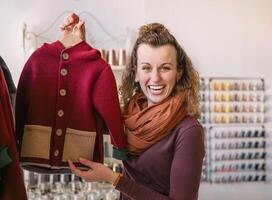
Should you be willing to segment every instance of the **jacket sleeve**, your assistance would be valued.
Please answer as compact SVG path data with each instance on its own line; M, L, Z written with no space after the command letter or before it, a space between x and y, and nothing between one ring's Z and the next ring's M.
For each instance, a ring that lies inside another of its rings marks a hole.
M152 199L161 200L197 200L200 180L202 168L202 164L204 155L204 136L202 127L198 126L194 126L183 133L184 137L181 137L176 140L175 153L173 159L170 175L170 190L168 195L162 194L140 183L136 182L132 180L127 177L122 177L116 187L120 192L129 197L136 200L148 200Z
M29 59L27 63L26 63L20 76L20 78L18 84L16 96L15 111L16 132L16 139L19 143L19 146L22 140L23 132L27 114L29 106L29 103L31 95L31 83L33 76L32 78L31 63L31 59ZM19 150L20 152L20 147Z
M95 107L105 122L110 134L111 139L111 143L114 145L113 156L118 159L126 159L125 156L126 139L124 133L123 125L121 117L121 111L119 102L117 89L114 76L110 67L108 65L101 73L98 79L95 84L93 94L93 102Z

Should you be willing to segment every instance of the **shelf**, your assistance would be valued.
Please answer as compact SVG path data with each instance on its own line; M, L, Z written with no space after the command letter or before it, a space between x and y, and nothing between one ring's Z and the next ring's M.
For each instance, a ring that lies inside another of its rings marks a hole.
M204 125L209 126L216 126L220 127L222 126L226 126L231 127L229 126L238 127L242 127L240 128L247 127L262 126L266 125L264 124L266 123L207 123Z
M243 89L239 90L238 89L236 90L233 89L229 90L222 90L224 89L220 90L219 89L215 90L211 88L210 89L211 92L215 92L230 93L236 93L234 92L238 93L242 92L246 93L259 92L264 92L264 90L262 89L254 89L256 90L251 89L245 90L247 89L241 90Z
M112 65L111 68L113 71L123 71L125 69L125 65Z

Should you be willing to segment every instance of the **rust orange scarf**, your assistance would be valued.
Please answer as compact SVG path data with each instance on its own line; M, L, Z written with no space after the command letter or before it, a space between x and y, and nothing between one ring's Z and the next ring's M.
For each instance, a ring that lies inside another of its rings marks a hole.
M134 96L129 103L127 113L123 117L125 125L125 129L127 136L128 143L127 144L127 148L130 154L138 155L150 147L150 146L159 141L169 134L174 127L188 114L185 107L185 101L187 92L180 92L174 96L169 97L160 103L147 107L147 99L143 93L139 93Z

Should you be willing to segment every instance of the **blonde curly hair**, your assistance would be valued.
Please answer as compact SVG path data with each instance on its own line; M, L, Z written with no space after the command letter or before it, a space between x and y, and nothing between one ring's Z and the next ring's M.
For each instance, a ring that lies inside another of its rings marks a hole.
M192 116L199 117L200 113L199 104L200 97L199 93L200 85L199 74L194 68L190 59L185 52L181 47L175 38L162 24L158 23L149 23L151 24L144 25L140 27L138 37L134 45L130 58L129 63L126 67L122 75L122 80L121 85L119 88L121 96L121 100L125 111L128 106L128 104L133 95L141 91L139 83L135 82L136 69L137 65L137 50L141 44L147 44L153 47L158 47L169 44L173 46L176 50L177 54L177 64L178 72L181 72L181 77L177 81L172 94L173 95L177 92L187 90L188 93L186 101L187 112Z

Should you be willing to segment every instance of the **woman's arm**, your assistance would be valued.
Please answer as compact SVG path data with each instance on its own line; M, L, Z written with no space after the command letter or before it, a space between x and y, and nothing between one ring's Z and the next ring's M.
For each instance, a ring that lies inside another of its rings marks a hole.
M173 199L185 200L192 200L197 199L199 186L201 177L202 167L203 160L205 152L204 141L204 134L202 126L193 126L185 131L182 137L178 137L176 144L176 152L173 161L171 169L170 182L170 192L169 196Z
M132 199L139 200L148 200L152 199L161 200L197 200L198 192L202 168L202 164L204 155L204 136L202 126L193 126L177 137L172 165L170 175L170 188L169 195L165 195L153 190L142 184L134 181L126 177L121 177L115 188ZM92 168L91 170L84 172L77 169L69 162L73 172L87 181L105 180L113 183L118 176L118 175L102 164L80 159L80 162Z

